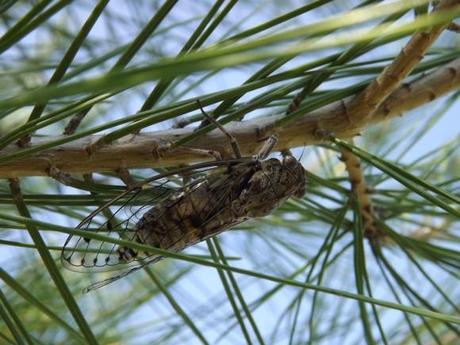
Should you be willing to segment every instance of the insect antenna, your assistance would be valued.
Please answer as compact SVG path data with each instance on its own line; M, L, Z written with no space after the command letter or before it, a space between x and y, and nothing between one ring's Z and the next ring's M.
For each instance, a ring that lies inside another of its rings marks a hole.
M304 145L300 156L299 159L296 159L300 162L301 161L305 152L306 147Z

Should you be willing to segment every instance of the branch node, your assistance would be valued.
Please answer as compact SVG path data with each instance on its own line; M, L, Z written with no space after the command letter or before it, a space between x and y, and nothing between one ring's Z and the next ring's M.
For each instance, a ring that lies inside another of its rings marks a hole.
M89 159L90 158L91 158L96 151L97 151L99 147L98 148L97 142L95 143L89 144L84 147L84 151Z
M134 186L135 182L132 177L128 169L124 168L118 168L115 172L127 187L129 189L130 189Z
M353 125L353 122L348 109L346 102L342 99L340 101L341 106L343 110L343 114L344 114L346 118L348 123L351 125Z
M411 83L405 82L404 81L401 85L401 88L407 90L408 92L412 92Z
M437 97L436 93L432 90L431 89L427 89L426 91L428 95L428 99L431 101L435 100Z
M447 67L447 69L452 76L452 79L455 79L457 77L457 73L458 73L456 68L452 67Z
M335 136L333 132L327 129L323 128L320 127L318 123L316 130L315 128L314 133L315 138L316 138L321 141L329 141L334 138L335 138Z
M172 142L166 141L160 139L152 144L151 153L154 159L155 160L159 160L163 158L166 152L174 150L174 145Z
M172 127L172 128L176 129L177 128L184 128L190 124L191 122L190 120L185 118L180 118L182 119L176 119L173 124Z
M31 136L29 135L27 135L17 140L16 144L21 148L25 148L28 147L31 141Z

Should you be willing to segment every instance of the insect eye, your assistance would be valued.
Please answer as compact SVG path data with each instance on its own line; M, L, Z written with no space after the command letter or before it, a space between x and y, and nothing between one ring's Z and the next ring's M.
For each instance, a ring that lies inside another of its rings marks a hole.
M283 160L283 165L284 165L289 168L293 168L297 166L299 164L297 160L294 157L290 156L285 156Z
M298 198L302 198L305 195L306 191L305 186L303 186L299 188L295 191L294 196Z

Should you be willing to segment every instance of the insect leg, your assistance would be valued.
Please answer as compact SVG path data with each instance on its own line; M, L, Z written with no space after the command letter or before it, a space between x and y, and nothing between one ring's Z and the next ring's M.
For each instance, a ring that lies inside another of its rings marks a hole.
M257 158L263 160L268 156L275 146L278 140L278 137L275 135L270 135L266 140L263 146L259 151L257 155Z
M235 137L228 132L224 127L211 116L205 112L199 100L197 100L197 102L203 115L212 123L224 133L228 138L230 142L232 148L237 159L242 157L240 148L238 143Z
M115 171L116 172L118 176L128 188L128 189L134 187L135 183L128 169L124 168L120 168Z
M281 151L281 155L284 157L291 156L293 156L292 152L288 149L284 149L286 150Z
M193 153L199 154L205 156L210 156L214 158L216 159L214 160L222 160L222 156L221 155L218 151L202 149L185 147L183 147L180 149Z

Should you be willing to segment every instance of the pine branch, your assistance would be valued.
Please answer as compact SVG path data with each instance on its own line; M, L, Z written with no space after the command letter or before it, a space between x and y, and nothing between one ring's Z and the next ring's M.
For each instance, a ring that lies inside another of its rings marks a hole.
M351 152L343 148L341 151L341 159L344 163L349 176L349 180L352 188L352 191L358 201L359 207L359 212L362 218L364 234L367 238L376 239L379 234L374 218L372 203L368 193L368 189L361 166L359 158Z
M401 51L399 55L383 70L381 74L350 102L348 109L348 119L351 123L364 121L370 118L384 101L401 83L415 67L420 60L422 60L426 52L439 36L444 29L452 26L448 24L435 27L428 31L416 33ZM347 170L352 188L359 205L359 213L362 218L365 236L375 241L382 235L376 225L372 208L372 204L368 194L368 190L359 158L349 151L343 148L341 151L341 158L345 165ZM459 0L444 0L435 7L434 11L447 10L451 7L460 4Z
M83 174L98 171L112 171L121 168L139 168L173 166L212 159L210 157L180 146L174 150L168 150L168 144L192 133L193 129L184 128L142 134L124 138L110 145L105 146L94 152L87 151L87 147L98 140L99 136L90 136L63 144L57 144L50 148L42 149L43 144L50 145L52 141L65 139L71 141L72 138L54 137L40 138L32 142L30 148L22 150L13 144L1 151L0 177L7 177L48 175L49 169L56 167L63 172ZM280 150L301 146L321 143L325 139L318 135L318 131L325 130L340 138L350 138L358 134L367 127L391 118L429 102L447 93L460 88L460 58L459 58L427 75L399 87L380 105L373 115L361 124L351 123L347 118L355 116L350 111L349 104L353 101L353 96L335 102L307 114L282 128L276 128L280 140L274 150ZM272 131L275 123L282 116L274 116L230 124L225 128L238 140L243 155L254 154L262 142ZM215 130L191 142L188 147L221 152L223 156L230 156L231 148L226 143L225 135L219 130Z
M420 32L414 35L391 64L387 66L377 78L371 83L351 102L348 110L350 114L349 120L353 123L366 121L367 118L371 117L382 103L402 82L423 58L426 52L448 25L448 24L438 25L427 31ZM460 4L460 0L442 0L433 11L447 11L451 8Z

